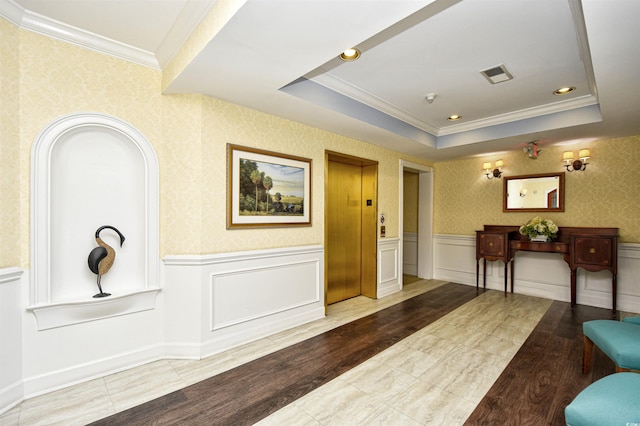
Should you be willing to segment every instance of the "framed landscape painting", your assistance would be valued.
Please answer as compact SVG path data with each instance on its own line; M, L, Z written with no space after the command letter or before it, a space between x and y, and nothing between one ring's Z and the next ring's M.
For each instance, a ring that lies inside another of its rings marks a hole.
M311 226L311 168L312 160L304 158L236 145L227 144L227 166L227 228Z

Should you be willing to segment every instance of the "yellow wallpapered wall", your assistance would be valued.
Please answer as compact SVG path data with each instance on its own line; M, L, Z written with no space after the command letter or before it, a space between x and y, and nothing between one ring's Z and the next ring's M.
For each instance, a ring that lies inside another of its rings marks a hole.
M10 195L11 205L19 205L19 210L8 208L3 198L0 214L9 217L20 226L0 230L3 240L15 237L16 245L0 245L0 256L4 266L29 267L29 239L30 157L32 144L40 130L54 119L66 114L90 111L113 115L132 124L148 138L158 155L160 170L160 254L202 254L315 244L322 245L324 238L324 173L325 149L379 161L378 210L387 216L387 237L398 237L398 183L399 153L201 95L161 95L162 76L159 71L127 62L22 30L16 30L2 20L2 71L20 99L11 106L3 101L2 110L5 122L18 123L6 136L17 143L8 145L19 165L12 171L3 167L0 176L11 181L8 186L16 188ZM226 150L227 142L312 158L312 227L226 230ZM4 57L10 57L16 71L4 64ZM416 158L401 157L405 160L425 164ZM3 37L7 32L14 37Z
M416 233L418 232L418 201L419 179L419 174L410 172L403 172L403 232Z
M260 249L324 243L324 166L326 150L378 161L378 212L385 212L387 220L386 236L398 237L398 175L400 154L395 152L236 105L208 97L202 96L202 140L200 161L201 185L196 196L200 200L201 222L191 217L192 225L180 216L180 226L185 231L169 230L163 231L163 235L176 234L173 238L168 238L162 249L165 254L188 253L199 244L199 253L212 253ZM312 227L226 230L226 151L228 143L269 150L312 159ZM192 178L184 175L193 173L175 164L167 164L163 169L167 175L161 180L177 191ZM180 157L167 155L166 160L170 162L181 162ZM166 202L172 205L177 202L177 198L166 196ZM189 235L202 239L197 243L184 238ZM406 160L420 163L418 159L401 157ZM172 144L171 149L182 151L181 147ZM173 210L179 209L177 205L169 208ZM178 219L172 214L166 218Z
M3 201L0 205L1 222L15 224L1 229L0 267L17 266L27 268L29 263L29 233L30 161L31 147L39 131L54 119L66 114L89 111L111 114L129 122L145 134L156 150L160 165L160 255L216 253L324 243L324 153L329 150L379 161L378 211L386 214L387 237L398 237L398 168L400 159L428 165L423 161L385 149L201 95L161 95L161 72L21 30L0 19L0 75L3 97L0 113L3 161L0 180ZM226 148L227 142L312 158L313 227L226 230ZM587 171L566 174L566 212L547 215L561 226L587 226L620 227L623 242L640 242L640 223L636 216L640 206L638 155L640 136L592 142L584 146L591 148L593 157ZM435 233L471 235L484 224L520 224L531 218L531 213L502 213L502 180L486 180L481 169L482 162L498 158L480 157L436 164L434 168L434 229ZM560 160L564 147L544 147L539 160L529 160L520 150L502 154L507 175L549 172L562 169Z
M20 234L18 225L20 216L20 176L19 171L20 163L19 127L16 115L19 105L19 91L17 82L19 78L18 47L18 31L15 27L4 20L0 18L0 93L2 98L0 110L0 160L2 164L0 171L0 223L2 227L0 234L0 268L15 266L19 265L20 255Z
M560 226L616 227L620 229L621 242L640 243L640 168L636 167L640 159L640 136L599 140L580 144L561 146L541 146L542 152L537 160L530 159L521 151L517 150L493 156L470 158L462 160L438 163L434 166L434 233L441 234L471 235L485 224L521 225L537 214L554 221ZM590 148L592 156L585 172L565 173L565 212L549 213L506 213L502 211L503 179L488 180L483 174L482 163L502 158L505 162L504 175L508 176L563 171L562 151L573 150L576 154L579 148Z
M19 112L17 118L20 129L20 169L19 173L20 207L19 221L21 254L20 266L29 265L30 169L31 147L41 129L53 120L64 115L80 112L98 112L112 115L129 122L142 131L157 149L162 140L162 127L160 83L160 72L52 39L24 30L19 30L19 81Z

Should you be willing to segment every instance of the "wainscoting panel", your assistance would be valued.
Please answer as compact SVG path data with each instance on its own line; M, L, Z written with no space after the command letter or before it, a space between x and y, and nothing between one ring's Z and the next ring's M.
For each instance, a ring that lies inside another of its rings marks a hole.
M514 292L567 302L570 302L570 270L562 256L551 253L540 253L519 251L515 257L515 271ZM434 235L434 278L476 286L475 259L475 236L445 235ZM637 278L640 274L640 244L621 243L618 248L618 292L617 308L622 311L640 313L640 284ZM596 272L588 272L579 268L577 272L577 303L602 308L612 308L612 295L611 274L606 271ZM487 288L502 291L504 287L504 265L501 261L487 262ZM481 260L479 282L482 287L482 262Z
M618 291L618 309L629 312L640 313L640 278L640 244L635 244L623 243L618 245L618 275L617 279ZM611 282L611 275L606 272L601 273L593 273L589 274L584 296L591 296L591 289L596 288L601 289L595 291L594 298L604 298L605 302L604 307L610 306ZM578 303L590 304L592 303L582 302L580 296L578 296ZM586 272L578 270L584 274ZM595 282L597 278L599 282Z
M434 235L434 278L455 282L463 284L475 285L475 238L469 238L464 236L442 235ZM493 277L494 273L493 269L487 268L487 277ZM489 278L486 285L489 287ZM501 264L501 262L492 262Z
M21 288L27 286L27 282L22 279L23 271L16 267L0 269L0 325L0 359L0 364L2 371L0 375L0 413L4 412L21 401L24 395L22 376L22 329L20 325L22 317L21 300Z
M200 358L324 317L324 249L319 246L305 246L235 253L228 253L199 256L167 256L164 260L166 267L164 287L166 291L167 335L166 350L169 357ZM186 319L180 316L185 306L179 306L180 300L196 307L195 312ZM198 281L185 283L185 277ZM174 306L173 294L177 296Z
M305 262L291 262L263 267L246 269L212 275L211 286L211 327L212 331L268 316L276 313L311 304L320 302L320 288L318 284L319 270L319 263L316 259ZM306 281L305 277L314 278Z
M378 279L377 298L385 297L402 289L402 278L399 273L399 238L386 238L378 240Z

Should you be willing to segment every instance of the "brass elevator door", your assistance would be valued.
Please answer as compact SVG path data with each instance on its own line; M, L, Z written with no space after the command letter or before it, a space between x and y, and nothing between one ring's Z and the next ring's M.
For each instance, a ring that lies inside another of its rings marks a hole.
M326 243L327 257L327 264L325 269L327 276L327 305L360 295L361 289L362 199L362 167L328 160L328 189L326 193L327 201L327 239Z

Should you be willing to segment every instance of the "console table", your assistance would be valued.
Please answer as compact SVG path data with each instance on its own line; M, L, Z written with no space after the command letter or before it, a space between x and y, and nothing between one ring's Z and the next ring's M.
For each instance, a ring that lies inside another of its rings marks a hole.
M507 293L507 268L510 263L511 292L513 293L514 279L514 258L517 251L530 251L562 254L569 267L571 274L571 307L576 305L576 272L578 267L594 272L604 270L610 271L612 275L612 311L614 318L616 314L618 228L559 227L558 238L551 242L531 242L527 236L520 235L518 226L484 225L484 229L476 232L476 287L479 288L479 265L480 259L484 259L483 266L483 288L486 288L486 262L499 260L504 262L504 286L505 298Z

